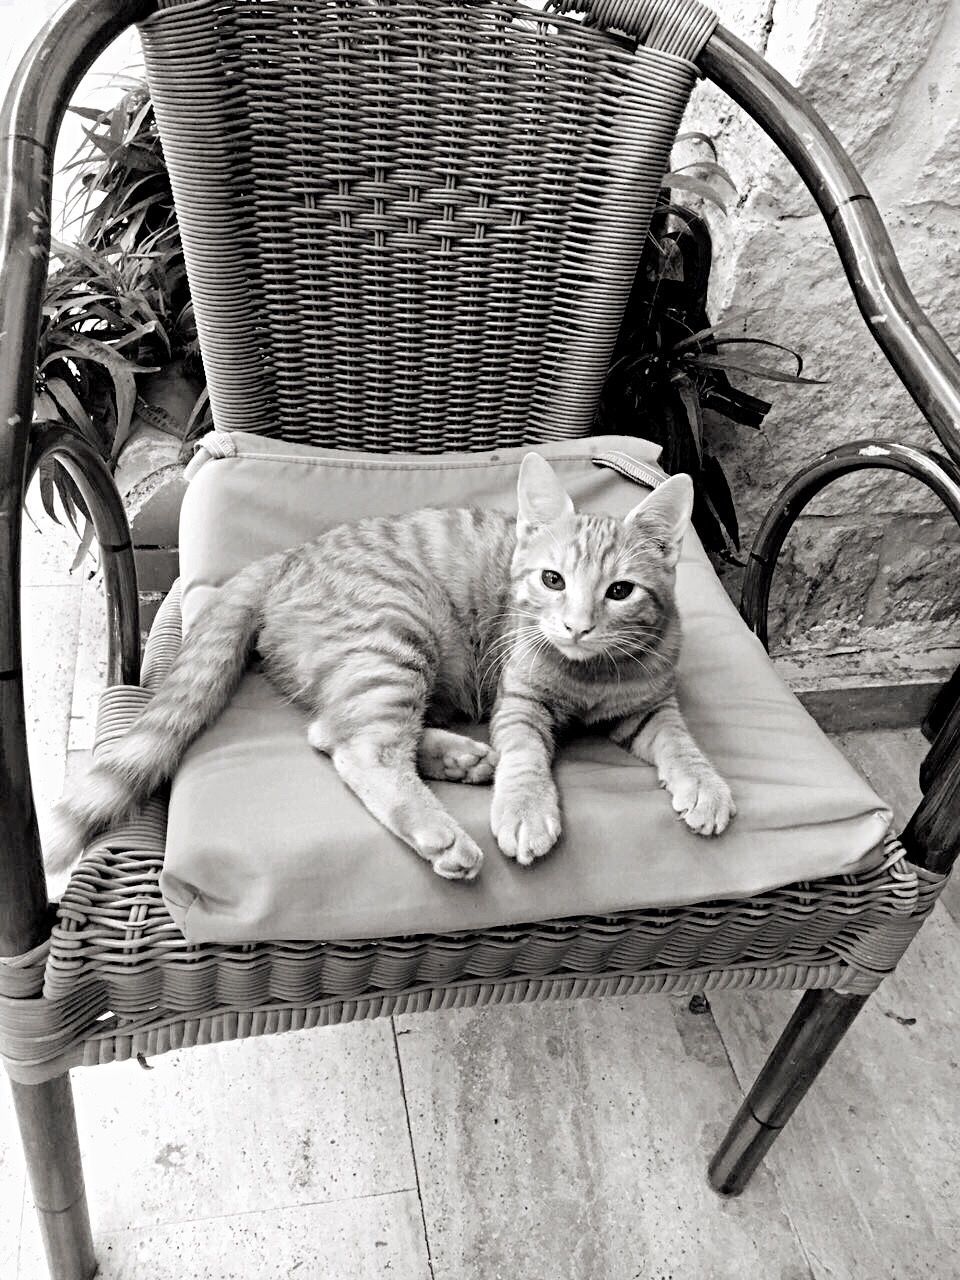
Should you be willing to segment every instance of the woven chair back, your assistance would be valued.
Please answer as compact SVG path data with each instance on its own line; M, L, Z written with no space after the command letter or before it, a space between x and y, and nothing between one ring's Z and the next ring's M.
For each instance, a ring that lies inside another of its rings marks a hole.
M713 15L693 0L560 0L550 15L501 0L161 0L161 9L141 27L148 75L175 196L216 426L332 446L378 450L484 449L588 433L663 174L696 71L692 61L714 28Z

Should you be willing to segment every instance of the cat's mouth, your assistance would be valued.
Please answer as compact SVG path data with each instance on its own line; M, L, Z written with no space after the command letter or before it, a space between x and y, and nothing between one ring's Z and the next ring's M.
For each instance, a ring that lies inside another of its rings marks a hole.
M581 643L561 640L551 637L551 642L553 646L560 655L569 661L578 662L583 662L595 657L598 651Z

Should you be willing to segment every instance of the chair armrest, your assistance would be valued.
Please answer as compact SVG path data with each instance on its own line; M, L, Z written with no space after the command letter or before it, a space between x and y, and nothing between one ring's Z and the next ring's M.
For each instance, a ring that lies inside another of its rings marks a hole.
M823 454L794 475L777 495L763 519L751 549L742 587L740 606L741 615L764 645L768 644L767 615L771 582L784 541L805 507L819 492L833 481L852 472L865 469L889 469L899 471L922 482L937 495L960 526L960 467L934 451L894 442L862 440L840 446Z
M800 512L815 494L837 477L869 466L898 470L922 481L939 496L960 526L960 364L917 303L906 282L882 220L857 169L832 132L802 95L747 45L718 26L697 59L700 69L754 118L794 165L824 215L857 303L874 338L939 439L947 457L924 449L883 442L861 441L829 451L796 475L779 494L757 534L744 580L740 613L766 645L769 587L783 541ZM960 852L960 704L957 674L942 693L926 727L937 734L920 773L924 797L900 839L913 863L935 874L947 874Z
M12 491L2 509L2 518L11 558L0 564L0 579L8 596L4 601L5 660L0 673L0 955L18 955L36 945L48 927L47 898L30 776L26 731L26 713L20 649L19 530L22 496ZM24 476L24 489L43 459L55 458L67 471L79 489L95 526L103 569L108 623L107 683L138 683L140 660L139 601L131 535L120 495L108 468L91 444L74 427L62 424L38 424L31 432Z
M80 80L102 51L128 26L148 16L156 8L156 0L71 0L41 30L18 65L0 110L0 492L7 493L21 475L26 449L26 432L32 417L34 362L49 250L52 173L56 138L66 107Z
M960 528L960 467L934 451L891 442L862 441L841 446L824 454L795 475L779 493L762 522L750 554L742 588L740 614L766 647L767 643L767 615L770 588L777 561L785 539L807 503L833 480L860 469L894 469L922 482L940 498ZM937 874L947 874L960 852L960 698L930 718L937 735L920 771L924 798L900 838L913 863ZM955 690L959 680L955 674L947 688Z
M107 648L107 685L139 683L141 657L138 586L131 534L120 494L113 477L100 455L74 426L60 423L42 423L35 426L31 434L27 471L27 486L41 461L48 458L56 459L70 475L82 494L95 528L103 571L108 623Z
M747 45L719 26L697 58L700 69L758 122L794 165L824 215L861 313L879 346L939 439L947 456L960 465L960 364L917 303L903 275L886 229L863 179L833 133L801 94Z
M20 637L20 546L22 502L28 480L41 457L54 453L76 479L88 503L100 539L105 544L104 563L111 617L111 671L135 671L138 637L135 576L123 508L108 471L90 446L67 428L36 435L31 430L37 346L50 243L50 213L54 148L58 129L70 97L89 66L119 33L154 10L157 0L72 0L40 32L20 63L0 111L0 955L20 955L35 946L48 931L47 899L27 757Z

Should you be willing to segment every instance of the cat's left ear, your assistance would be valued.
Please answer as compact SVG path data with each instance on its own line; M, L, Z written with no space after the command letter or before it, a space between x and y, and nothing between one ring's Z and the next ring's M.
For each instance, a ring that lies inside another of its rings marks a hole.
M574 505L549 463L538 453L532 452L525 455L521 464L518 482L518 504L520 521L534 526L555 524L574 514Z
M662 546L668 565L673 568L679 558L682 541L690 524L694 501L693 482L688 474L678 473L663 482L625 516L624 522L639 529Z

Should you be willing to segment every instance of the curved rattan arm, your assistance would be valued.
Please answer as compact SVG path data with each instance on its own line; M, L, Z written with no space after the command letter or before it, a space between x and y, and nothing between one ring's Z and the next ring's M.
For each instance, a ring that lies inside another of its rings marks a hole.
M156 6L156 0L72 0L39 33L17 68L0 111L0 487L5 494L22 479L28 427L32 415L34 362L49 248L53 156L59 125L75 87L99 54L129 25L147 16Z
M960 524L960 364L919 307L904 278L884 224L859 173L831 131L798 92L747 45L718 27L698 58L701 69L757 121L795 166L825 217L856 300L872 334L939 439L948 457L898 444L861 442L830 451L793 479L780 494L757 535L743 587L741 613L765 644L770 583L782 543L797 516L813 495L838 476L866 467L892 467L928 484ZM937 735L920 775L925 795L901 838L913 862L935 873L949 872L960 850L960 702L942 697L936 709Z
M960 527L960 469L948 459L928 450L896 443L863 441L833 449L796 474L778 495L758 531L745 574L740 605L741 615L766 646L767 642L767 612L771 582L784 541L804 508L830 482L854 471L878 468L896 470L922 482L939 497ZM920 774L925 795L900 839L914 863L938 874L949 871L960 851L960 700L947 713Z
M139 680L141 655L137 578L130 530L120 495L110 471L96 451L74 427L60 423L38 424L32 434L27 471L28 482L43 459L54 458L64 467L80 490L94 523L103 570L108 622L107 655L107 684L136 684Z
M47 900L29 772L21 663L20 616L20 545L22 504L30 460L36 352L50 241L49 221L54 147L59 125L72 93L89 66L122 30L153 12L156 0L74 0L45 26L21 61L0 111L0 955L15 955L29 950L43 938L47 924ZM106 531L117 529L109 476L107 485L90 458L71 442L58 454L83 481L100 529L111 546L125 540ZM117 560L107 584L116 610L124 607L126 620L114 637L112 663L124 668L134 651L128 640L130 609L118 603L129 595L127 573Z
M772 503L757 533L750 554L741 592L740 613L765 646L768 642L767 619L770 586L783 543L803 509L826 486L843 475L863 469L889 469L901 472L922 482L938 496L960 526L960 468L933 451L897 443L864 440L840 446L823 454L791 478Z
M753 117L793 163L825 217L859 307L873 335L903 383L934 430L949 457L960 465L960 364L920 308L906 283L884 224L859 173L831 131L799 92L744 43L719 26L697 59L700 69Z
M140 651L138 591L130 532L119 493L108 468L92 446L74 427L58 424L42 424L32 431L25 468L26 485L43 459L55 459L67 470L80 491L95 526L103 566L108 622L108 683L136 683L139 677ZM0 954L18 954L35 945L46 920L46 889L43 876L28 762L23 681L17 644L18 665L0 672L0 901ZM19 625L19 591L9 599L13 615ZM18 584L19 564L12 562L10 578ZM20 504L10 504L19 525ZM3 511L5 521L11 511Z

